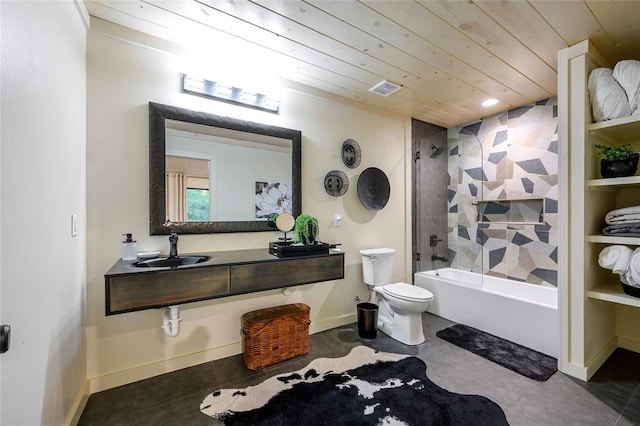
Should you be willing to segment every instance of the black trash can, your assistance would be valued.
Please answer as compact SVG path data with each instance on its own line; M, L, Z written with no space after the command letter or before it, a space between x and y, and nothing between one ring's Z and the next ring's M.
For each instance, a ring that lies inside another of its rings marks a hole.
M358 331L358 335L363 338L370 339L376 338L377 332L378 305L371 303L359 303L357 307Z

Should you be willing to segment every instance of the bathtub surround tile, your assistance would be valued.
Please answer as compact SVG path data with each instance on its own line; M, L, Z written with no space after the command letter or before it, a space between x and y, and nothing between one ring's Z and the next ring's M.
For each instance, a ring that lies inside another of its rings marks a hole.
M478 271L496 276L510 276L515 279L545 285L557 286L557 244L550 243L548 235L541 232L556 231L558 222L557 211L558 190L557 185L558 154L557 98L551 98L493 116L457 129L449 129L448 136L449 146L459 148L454 156L449 156L448 173L457 173L457 184L454 178L448 189L456 194L449 197L456 202L449 204L449 230L457 226L467 228L466 233L473 235L473 228L481 228L478 223L477 208L471 204L477 200L514 200L532 198L543 199L543 214L526 204L509 210L510 219L537 223L526 224L508 223L509 229L520 231L532 241L525 244L515 244L511 239L515 233L504 234L506 251L501 262L497 262L502 254L494 247L487 249L486 244L492 239L483 234L475 240L481 247L473 244L473 238L458 238L449 244L449 249L455 253L457 268ZM482 262L474 255L473 250L483 250ZM488 229L500 229L492 222ZM465 234L458 229L459 236Z
M550 285L557 288L557 233L540 230L521 230L507 230L507 238L509 242L507 246L507 274L509 278L536 284Z

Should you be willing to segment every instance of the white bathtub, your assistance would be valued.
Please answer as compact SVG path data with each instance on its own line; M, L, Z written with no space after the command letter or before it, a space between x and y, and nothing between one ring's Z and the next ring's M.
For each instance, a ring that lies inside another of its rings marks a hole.
M414 274L415 284L430 291L435 295L428 312L432 313L458 323L465 324L554 357L558 356L558 334L557 289L494 277L448 268L421 272Z

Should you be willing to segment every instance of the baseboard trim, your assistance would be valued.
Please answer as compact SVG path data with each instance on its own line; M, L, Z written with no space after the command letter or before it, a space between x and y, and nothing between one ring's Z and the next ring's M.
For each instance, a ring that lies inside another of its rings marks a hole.
M355 313L352 314L344 315L337 317L330 318L319 321L314 321L310 326L310 334L313 334L331 329L340 327L357 321L357 318Z
M88 395L170 372L242 353L242 341L238 340L224 345L189 354L167 359L95 377L88 379L89 385L89 391ZM310 326L310 335L323 331L338 327L354 322L356 318L355 314L350 314L337 317L315 321Z
M90 390L91 394L131 383L200 364L238 354L242 352L242 342L238 341L217 347L181 356L170 358L147 364L91 378L90 379Z
M79 391L69 412L65 421L65 426L76 426L78 423L86 405L90 394L90 384L89 380L85 380L84 384Z
M587 381L587 375L588 377L587 369L583 366L577 364L571 363L567 363L560 366L559 371L565 374L573 377L583 381Z
M589 380L595 373L606 361L619 345L619 341L617 337L613 337L607 344L602 347L600 351L596 354L588 361L586 366L587 370L587 380Z
M632 351L638 353L640 353L640 341L638 341L622 337L618 337L618 347Z
M618 338L613 337L601 348L599 352L592 357L584 366L573 362L563 362L559 363L559 370L563 373L584 381L588 381L606 361L612 353L616 350L619 345Z

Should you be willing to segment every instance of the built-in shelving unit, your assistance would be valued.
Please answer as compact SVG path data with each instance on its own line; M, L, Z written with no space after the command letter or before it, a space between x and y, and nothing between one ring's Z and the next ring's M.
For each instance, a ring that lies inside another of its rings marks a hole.
M640 137L640 115L634 115L604 122L587 124L587 138L591 145L604 142L613 145L617 145L631 141L637 141ZM587 292L588 297L595 299L632 306L640 307L640 298L625 295L619 283L595 287ZM605 190L615 193L625 190L637 190L640 186L640 176L631 176L616 178L596 178L587 180L587 187L593 190ZM586 237L588 243L612 245L617 244L631 246L640 246L640 238L602 235L590 235ZM591 154L591 160L597 164L599 159L593 153L587 150L587 158ZM613 208L617 208L619 200L615 199L609 202L616 205L608 204ZM635 204L640 204L640 197L635 200Z
M616 64L608 64L589 41L585 40L560 52L559 57L559 151L559 184L560 226L567 229L566 239L559 242L564 251L559 258L559 296L561 349L559 359L559 367L561 371L584 380L589 379L617 347L640 351L640 329L628 325L640 322L640 299L624 293L618 276L599 266L598 259L600 252L609 245L625 245L633 249L640 248L640 238L602 235L606 213L616 209L640 204L640 176L603 179L600 174L600 158L594 145L599 144L614 146L630 142L640 142L640 114L593 124L587 82L590 72L597 67L612 67Z
M640 176L632 176L630 177L610 178L606 179L602 178L596 179L591 179L587 181L587 186L594 189L601 188L609 188L613 190L617 190L629 187L635 187L640 186Z
M588 235L587 238L587 242L591 243L614 244L632 245L636 245L640 246L640 238L632 237L619 237L604 235Z
M623 293L621 289L620 283L607 283L588 291L587 296L591 298L624 305L636 307L640 307L640 298L634 297Z

